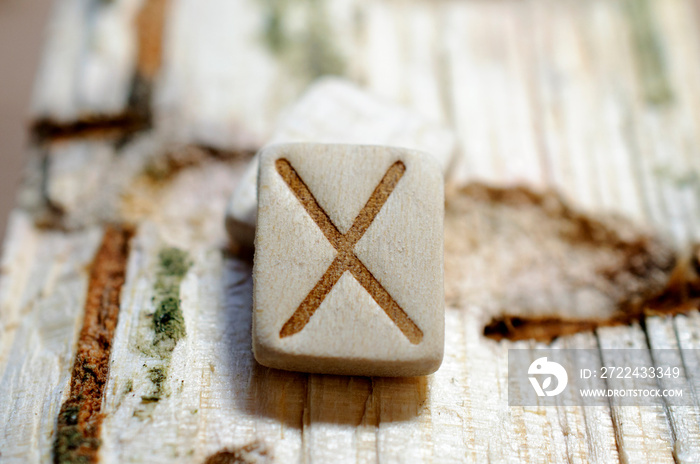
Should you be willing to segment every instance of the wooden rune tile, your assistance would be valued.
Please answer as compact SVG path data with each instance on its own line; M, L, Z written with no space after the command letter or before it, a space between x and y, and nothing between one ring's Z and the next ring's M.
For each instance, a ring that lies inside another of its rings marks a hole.
M435 371L442 360L444 332L443 251L443 182L439 165L423 153L397 148L373 146L308 144L290 144L269 147L261 155L259 186L259 226L256 236L253 342L256 359L263 365L282 369L337 374L403 376L424 375Z

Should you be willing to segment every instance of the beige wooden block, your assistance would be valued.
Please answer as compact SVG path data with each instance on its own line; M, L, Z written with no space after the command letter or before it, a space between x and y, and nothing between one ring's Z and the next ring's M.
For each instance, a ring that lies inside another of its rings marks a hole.
M255 242L253 344L256 359L263 365L288 370L347 375L411 376L430 374L436 370L442 361L444 340L443 241L443 180L438 163L424 153L392 147L313 144L286 144L269 147L262 152L259 181L259 221Z
M268 145L296 142L362 144L369 145L387 145L423 151L436 159L443 173L447 171L452 159L455 147L455 138L452 131L414 111L376 98L348 80L328 77L319 80L282 116L273 136ZM251 246L255 233L257 210L257 179L259 162L257 154L250 164L228 203L226 217L227 230L233 239L240 244Z

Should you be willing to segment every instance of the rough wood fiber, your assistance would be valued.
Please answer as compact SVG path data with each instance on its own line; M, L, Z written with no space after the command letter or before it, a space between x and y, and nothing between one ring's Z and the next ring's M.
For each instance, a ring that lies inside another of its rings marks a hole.
M443 286L443 182L438 163L424 153L389 147L315 144L283 144L266 148L261 155L259 225L256 235L253 323L253 347L257 361L264 365L281 369L339 374L401 376L425 375L435 371L442 360L444 339Z
M0 422L2 430L1 458L9 462L51 462L57 420L62 402L69 387L74 360L74 349L83 319L83 312L88 284L88 270L101 239L101 230L93 229L70 235L54 231L44 232L35 229L29 217L20 211L11 216L7 243L12 251L4 254L2 283L0 365L2 376L0 387Z
M452 174L457 188L476 179L505 187L524 182L535 189L554 188L581 214L615 211L656 230L680 249L699 238L700 129L700 32L695 1L462 0L430 1L352 0L263 2L256 0L178 1L170 2L161 72L154 81L154 129L124 145L100 139L79 149L86 153L50 170L55 143L33 146L21 203L38 197L54 220L37 222L35 213L21 207L12 215L0 267L0 459L4 462L50 462L60 404L67 397L88 284L89 268L102 239L104 216L133 222L137 227L130 254L106 385L99 459L103 462L199 462L227 457L255 462L625 462L698 462L697 408L512 408L507 406L507 349L542 345L529 340L497 342L482 335L492 313L463 298L446 307L445 356L440 370L425 378L343 377L299 374L263 368L253 360L250 338L252 283L250 263L225 251L226 236L222 223L226 201L247 164L235 153L252 153L271 137L281 108L298 99L301 90L319 74L342 74L369 91L448 125L458 136L458 156ZM625 340L637 345L698 348L700 317L692 300L680 301L690 313L676 316L645 316L638 326L618 326L557 338L554 347L593 348ZM192 263L179 286L185 333L170 352L166 377L150 370L166 361L152 353L154 302L161 250L174 247L186 253ZM80 59L83 42L70 40L71 46L47 55L87 80ZM101 175L96 182L84 164L101 165L106 151L113 152L105 170L117 173L128 159L139 160L131 175ZM486 258L474 270L457 278L467 288L492 274ZM494 249L493 263L516 262L523 248ZM71 128L77 103L68 98L55 107ZM698 359L682 358L689 383L698 383ZM39 77L63 95L63 71ZM100 13L124 2L83 2ZM91 25L100 37L109 37L108 21ZM80 33L89 22L73 20L71 32ZM596 255L615 262L621 255L608 250ZM78 147L77 134L68 131L66 143ZM52 208L47 198L60 200L65 212ZM73 165L79 182L64 182ZM159 401L152 400L156 382L163 387ZM482 300L499 301L503 293L493 293ZM103 211L91 199L108 200ZM497 219L504 210L496 204L492 213Z

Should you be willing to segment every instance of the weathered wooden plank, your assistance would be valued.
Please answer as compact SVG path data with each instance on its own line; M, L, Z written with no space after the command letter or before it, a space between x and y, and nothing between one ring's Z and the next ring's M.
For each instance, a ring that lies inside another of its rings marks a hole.
M204 4L187 0L173 1L171 22L166 39L162 81L157 90L155 110L160 124L173 140L185 140L225 149L235 149L256 152L269 138L280 110L291 102L311 80L325 74L341 73L344 67L340 52L333 47L336 29L346 27L342 20L347 16L334 11L347 2L333 2L328 7L312 2L261 2L253 0L217 1Z
M603 153L609 154L618 153L620 162L605 162L604 158L599 157L592 177L588 177L583 183L593 187L598 194L598 198L591 202L591 206L598 209L605 208L615 210L639 217L652 213L645 219L649 222L663 218L658 225L665 229L671 224L679 224L678 220L674 221L652 204L660 197L653 189L655 177L653 171L653 163L644 163L645 156L640 153L640 148L649 145L643 142L633 142L629 146L630 138L627 134L627 146L623 151L603 148ZM621 460L625 462L637 462L644 459L649 462L693 459L692 457L678 453L678 449L686 450L687 437L669 433L669 425L665 420L659 421L659 417L646 408L635 408L613 407L612 414L618 441L622 449ZM617 329L599 329L598 334L601 348L624 347L648 348L641 331ZM628 85L624 88L634 90L612 104L619 106L618 113L624 115L636 112L633 105L646 95L643 88L635 87L634 76L620 68L618 73L604 71L603 76L619 75L627 78ZM636 196L646 201L638 206L622 199L636 197L630 193L640 189L635 184L640 181L646 181L646 194ZM672 427L674 422L685 422L682 411L673 409L669 411L657 411L660 415L667 414ZM645 27L649 24L632 21L627 25L634 30L630 32L634 38L635 33L634 28ZM587 178L585 170L575 170L576 177L583 179ZM606 60L601 64L621 68L620 63ZM676 444L672 447L664 448L666 440L673 440ZM603 47L610 47L611 41L605 41L599 49L603 52ZM665 437L662 443L654 441L660 434ZM634 56L627 55L628 64L632 64ZM625 195L617 196L621 190L629 192ZM638 45L633 42L629 47L633 49ZM629 168L636 162L637 170ZM662 337L657 331L652 337ZM692 438L692 428L686 430ZM616 53L618 57L626 54ZM643 99L639 104L644 107Z
M527 89L528 79L522 79L519 51L523 40L527 41L529 24L526 6L499 2L448 2L441 8L443 37L445 51L447 92L451 101L452 119L464 156L452 175L458 183L476 179L491 182L507 182L511 184L529 182L538 187L543 186L542 167L535 134L531 129L534 123L530 118Z
M550 310L549 315L606 316L616 308L611 298L595 305L564 299L591 283L608 288L595 272L596 260L616 255L600 250L575 254L573 273L558 273L566 259L527 275L521 264L538 257L536 239L495 247L507 234L488 242L457 221L452 226L454 256L472 256L471 267L452 267L453 300L448 298L445 365L434 375L421 380L317 376L269 370L256 365L250 352L250 264L224 251L223 207L243 168L236 151L255 151L268 139L280 109L319 74L344 73L379 94L452 125L459 136L462 155L455 171L457 184L482 179L502 185L525 182L534 187L556 187L569 201L590 211L617 211L664 232L679 246L697 238L698 120L698 25L688 2L452 1L434 3L411 1L258 2L246 0L205 4L180 0L165 8L165 2L62 2L55 20L75 27L53 34L60 55L47 56L37 89L38 113L69 123L90 113L112 115L127 105L134 74L143 71L155 84L155 131L117 145L101 140L44 144L30 163L23 203L48 208L51 219L42 224L72 231L39 230L25 209L15 213L3 258L0 285L0 388L2 425L2 457L11 462L49 461L55 422L68 385L87 282L86 268L98 246L104 220L128 221L137 224L104 398L100 459L109 462L200 462L215 454L281 462L465 461L694 462L698 435L695 409L508 407L506 394L507 349L541 345L484 338L484 326L507 304L524 315ZM587 348L629 340L638 346L696 348L698 315L694 313L668 320L646 319L646 334L636 326L611 328L559 339L554 347ZM191 262L177 287L185 333L163 357L156 322L162 250L182 250ZM170 11L161 77L157 60L148 60L134 18L147 9ZM474 231L496 219L506 232L525 222L517 207L502 215L487 206ZM683 359L689 382L696 382L696 359ZM545 239L552 257L561 251L551 234ZM225 148L225 152L181 145L194 143ZM642 282L663 285L664 271ZM640 229L626 224L622 235L636 237ZM86 46L90 29L98 40ZM567 275L584 278L565 285ZM529 285L537 291L517 294ZM648 43L659 43L649 56Z
M77 347L71 375L70 388L67 398L62 402L53 439L53 448L54 462L95 461L101 442L102 404L109 373L109 365L113 335L117 325L120 309L121 288L125 280L126 263L130 248L129 242L133 232L130 227L107 226L90 268L89 282L86 294L83 323L77 342Z
M697 119L691 102L698 99L697 89L687 83L688 77L698 73L697 64L686 63L688 51L693 49L698 38L697 23L692 23L688 20L694 12L690 6L682 2L671 2L660 4L653 2L642 2L652 36L662 58L656 65L656 72L668 82L668 100L645 110L641 124L648 129L638 132L640 145L649 145L652 149L645 153L646 164L654 170L648 178L655 180L647 185L651 196L662 200L660 214L656 219L656 226L667 231L680 249L686 248L689 242L698 239L696 220L700 211L696 196L697 186ZM674 440L673 455L676 462L692 462L697 459L699 434L696 409L667 406L667 416ZM655 348L678 348L676 327L685 332L697 330L697 318L678 316L676 321L651 318L646 319L645 328L653 359ZM678 41L680 34L694 38L688 41ZM678 357L694 356L692 351L685 351L685 356L679 353Z
M700 421L698 421L698 399L694 396L696 393L693 381L693 374L688 372L693 368L694 351L691 347L679 345L673 318L650 317L645 320L645 328L651 353L651 359L660 365L670 362L684 367L683 375L686 381L681 384L686 395L691 395L691 399L686 399L692 407L684 406L666 405L669 422L674 438L673 455L676 462L692 462L698 459L698 450L700 450ZM659 388L678 388L678 384L671 385L669 380L662 377L658 380ZM677 321L683 326L693 325L688 323L686 316L678 316ZM664 350L660 360L659 352L654 350ZM688 351L678 352L679 348L683 348ZM670 350L674 350L671 355Z
M582 203L589 208L598 210L602 208L616 210L637 217L641 216L639 207L628 202L636 196L628 194L636 192L635 183L636 178L631 170L624 171L630 164L624 157L620 158L621 162L611 163L606 163L604 159L599 157L597 163L587 163L578 167L572 163L581 162L586 158L583 152L569 152L561 145L555 145L545 152L552 158L548 164L553 181L569 196L576 199L577 203ZM551 53L539 55L543 57L562 57L564 65L576 65L575 60L585 48L575 42L586 39L576 33L579 18L573 21L574 27L566 23L576 17L570 17L565 10L565 16L554 23L547 21L547 26L553 26L558 28L552 34L560 39L549 43L561 50L561 54ZM579 99L575 92L561 100L564 104L564 108L572 108L567 114L572 120L571 129L580 130L590 123L597 124L595 119L584 120L579 117L585 114L591 114L595 112L580 104L591 106L598 103L597 95L591 94L591 90L596 90L592 85L595 80L591 79L575 79L572 91L577 92L576 83L592 86L589 91L584 88L580 90L590 92L584 99ZM617 411L614 417L618 417L614 424L622 440L626 439L632 440L634 432L628 429L627 433L621 424L635 423L634 417L625 416L625 411ZM576 132L572 132L569 136L563 139L564 141L568 139L574 149L581 149L587 146L587 140L584 132L580 142L574 141L577 136ZM610 20L604 16L618 16L616 11L598 3L596 15L604 15L603 20ZM562 68L563 75L575 73L588 72L590 68L587 63L580 63L578 68ZM592 148L593 153L618 153L624 155L624 151L612 149L615 145L604 145L599 148ZM567 132L560 130L553 131L547 130L551 135L544 140L553 140L552 136L560 138ZM621 186L629 193L614 197L616 186ZM562 11L554 7L547 10L547 17ZM642 453L638 457L653 462L655 458L650 458L648 453ZM595 36L600 38L605 28L598 28ZM611 49L610 41L601 40L600 43ZM665 459L670 459L670 450L666 450ZM607 335L601 335L603 340L611 340ZM616 441L608 439L608 443L615 445ZM566 37L570 37L574 42L567 42ZM607 168L612 164L616 169L611 170ZM630 457L626 453L622 455L626 458ZM556 123L562 120L552 120ZM614 136L610 142L615 142ZM620 418L618 413L625 417ZM544 69L553 65L549 64ZM606 73L611 76L616 74ZM499 177L499 181L505 180ZM471 154L467 151L467 156ZM591 177L594 172L595 177ZM661 451L657 447L656 451Z
M439 13L439 5L428 2L372 1L357 2L357 8L362 19L355 44L356 55L351 62L356 72L349 74L374 94L423 114L427 119L442 123L450 123L449 104L446 93L448 89L444 80L444 54L440 31L442 19Z
M141 224L133 245L119 326L115 335L109 389L106 397L105 420L103 425L101 457L105 462L123 462L137 457L145 462L164 462L200 460L227 446L243 447L256 439L253 423L246 420L246 398L253 366L250 350L250 305L249 267L238 261L227 261L220 248L224 243L222 214L231 183L241 171L241 167L213 161L196 168L181 172L168 184L158 187L143 185L132 190L124 215ZM180 283L172 288L173 296L182 302L174 310L159 294L163 274L170 271L162 256L163 251L180 254L188 265ZM155 322L166 317L182 319L181 328L160 326ZM147 198L159 213L130 209L130 205L137 206ZM190 194L203 188L208 191L206 205ZM179 311L181 316L173 316L170 310Z
M75 343L81 323L88 278L86 270L89 266L101 237L101 229L95 228L74 234L36 231L30 224L30 220L24 213L16 212L11 219L6 243L21 245L14 260L6 263L11 266L3 280L0 367L2 378L0 389L0 415L2 427L2 459L11 462L46 462L51 459L57 416L68 386L75 353Z
M647 462L674 462L673 452L674 448L672 436L667 416L662 405L631 407L622 406L620 398L610 398L611 406L611 413L615 427L616 435L620 448L620 461L624 463ZM651 354L643 350L648 350L645 335L639 326L635 324L631 327L602 328L598 330L603 365L612 366L628 365L632 361L626 357L613 356L609 357L607 350L616 350L633 349L634 356L641 356L641 353L647 353L643 362L647 365L652 365Z

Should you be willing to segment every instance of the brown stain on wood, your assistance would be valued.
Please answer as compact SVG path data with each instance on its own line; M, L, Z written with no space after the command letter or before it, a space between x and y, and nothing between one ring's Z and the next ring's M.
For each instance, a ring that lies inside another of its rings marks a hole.
M144 170L145 177L156 183L161 183L169 181L180 172L185 169L198 166L212 160L216 161L229 162L247 160L253 157L255 153L243 150L224 150L202 145L187 145L180 148L167 151L166 153L151 160L146 166Z
M169 0L146 0L143 5L136 19L136 26L138 38L137 71L146 80L153 80L161 68L163 51L163 42L166 23L166 18L169 5Z
M446 212L446 294L448 305L460 307L470 304L485 308L490 320L484 328L484 335L497 340L506 339L514 340L531 339L548 342L559 336L593 330L597 327L626 324L641 320L648 314L673 314L697 307L700 285L694 261L681 261L674 250L658 237L621 218L587 215L572 208L555 192L535 192L525 187L495 187L472 182L448 196Z
M599 327L608 327L620 325L627 325L651 316L672 316L689 312L700 308L700 245L696 245L691 255L679 259L665 287L658 292L641 301L625 301L622 306L622 313L606 319L531 318L508 315L495 318L484 328L484 335L497 340L508 339L513 341L531 339L548 343L558 337L581 332L592 331Z
M251 464L260 462L259 458L263 458L270 459L271 457L266 447L261 442L253 442L241 447L233 448L225 448L211 455L204 460L203 464Z
M506 315L493 319L484 329L484 335L498 341L505 339L515 341L531 339L543 342L549 342L558 337L581 332L591 331L603 325L609 326L632 322L630 321L617 321L613 319L605 321L601 320L567 320L559 318L524 318L516 316Z
M645 311L654 313L683 312L689 310L698 308L700 305L700 244L695 244L690 253L678 260L678 262L671 275L667 284L661 292L644 302Z
M57 121L49 118L42 118L34 121L29 128L33 138L40 143L55 142L72 139L116 139L151 128L150 117L133 110L128 110L118 115L91 116L68 122Z
M109 361L114 333L118 320L121 288L125 281L129 244L133 231L130 227L115 225L106 227L102 243L92 263L86 300L83 326L79 338L68 399L61 405L53 447L53 460L55 464L74 463L94 463L97 459L97 452L100 444L99 437L103 417L101 411L101 407L109 370Z
M616 310L607 318L530 317L507 313L492 319L484 329L484 335L497 340L507 339L512 340L532 339L548 343L558 337L580 332L591 331L599 327L625 325L642 320L647 316L674 315L700 308L700 246L696 245L688 256L673 256L660 260L654 249L658 245L651 236L635 235L624 238L613 228L602 220L584 215L567 206L558 199L537 194L524 188L502 189L474 185L464 191L481 190L490 201L522 206L527 205L546 209L548 216L571 223L570 227L562 235L573 244L613 250L624 257L617 265L598 268L598 274L626 294L618 303ZM648 288L640 291L625 288L631 276L638 276L642 281L650 274L659 270L667 276L666 284L660 286L657 281L651 282Z

